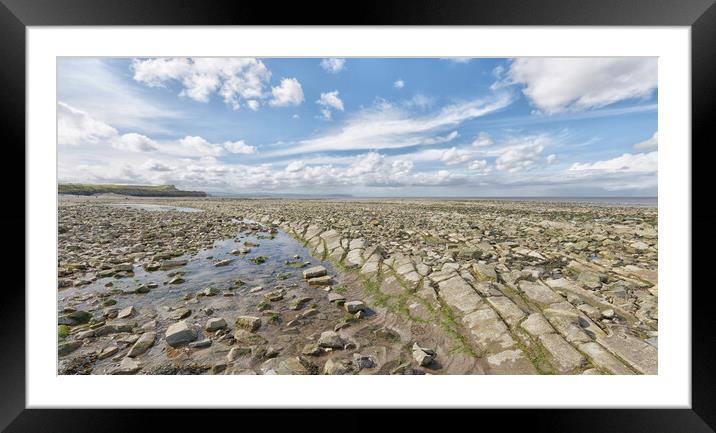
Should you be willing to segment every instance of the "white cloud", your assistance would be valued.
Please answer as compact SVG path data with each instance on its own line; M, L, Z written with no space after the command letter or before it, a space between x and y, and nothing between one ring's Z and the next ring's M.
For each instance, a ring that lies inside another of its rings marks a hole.
M509 147L496 158L495 165L498 170L502 170L510 172L516 172L530 168L536 163L549 141L545 136L537 136L535 137L525 137L509 141Z
M209 156L219 156L225 154L224 147L218 144L212 144L205 139L199 136L186 136L178 140L168 142L158 143L160 150L165 153L178 156L194 157Z
M600 58L535 58L519 58L512 61L506 83L498 83L492 88L499 88L501 84L513 84L518 83L524 85L523 94L541 111L548 114L553 114L565 111L578 111L602 107L622 100L648 97L657 86L657 59L640 57Z
M186 115L174 107L170 107L155 98L150 97L141 89L124 79L114 68L109 60L98 58L62 58L57 60L57 99L66 103L75 109L91 113L94 119L110 124L114 127L147 134L172 134L172 124Z
M414 108L412 107L423 109L423 110L429 108L434 102L433 98L429 98L422 94L415 94L412 98L408 100L403 102L403 105L410 108Z
M316 101L319 105L325 106L323 107L344 111L344 106L343 102L339 97L339 91L336 90L331 92L321 93L320 95L320 99Z
M256 153L257 150L255 146L247 145L244 140L239 140L234 142L228 141L223 143L224 148L230 152L236 154L251 154Z
M341 71L345 68L345 59L335 58L324 58L320 63L321 67L328 72L333 74L337 73Z
M121 150L136 152L145 152L154 151L158 149L156 141L153 140L146 136L135 133L126 133L112 140L111 143L112 147Z
M332 113L329 109L323 108L325 109L320 109L321 114L323 119L328 121L332 120Z
M260 104L260 102L256 100L248 100L246 103L249 109L250 109L253 111L258 111Z
M470 170L474 170L478 171L486 169L488 164L486 160L482 159L484 160L475 160L470 163L468 167Z
M292 173L297 172L301 170L305 167L305 165L303 161L297 160L299 161L293 161L288 164L285 169L285 171Z
M404 88L405 84L404 80L400 79L398 79L393 83L393 87L397 89L401 89Z
M300 117L301 116L297 114L293 114L292 117L294 119L299 119Z
M155 160L147 160L141 167L145 170L152 172L168 172L174 170L171 166Z
M493 141L491 137L487 133L483 132L481 132L475 138L471 144L474 147L484 147L489 146L493 144Z
M648 139L641 142L635 144L633 147L638 150L653 150L658 148L658 130Z
M431 145L436 144L440 144L449 142L459 137L458 131L453 131L448 134L444 136L429 137L422 140L421 144Z
M493 99L478 100L446 106L436 114L418 117L414 117L384 101L380 101L376 107L359 112L349 118L339 130L319 137L300 141L294 146L277 150L271 156L285 155L332 150L379 149L408 147L424 143L427 138L424 134L458 125L465 121L486 115L506 107L511 101L508 95L501 95Z
M463 163L469 161L472 157L472 153L468 151L462 150L455 147L452 147L442 153L440 160L447 165L454 165Z
M281 107L290 106L296 106L301 104L304 100L304 96L301 84L299 82L296 78L283 78L281 81L279 86L272 87L271 91L273 98L269 101L269 105Z
M200 102L207 102L213 92L223 97L224 101L235 109L239 109L244 102L253 110L257 109L257 99L264 97L264 90L271 78L271 73L265 65L260 60L252 58L157 58L153 59L133 59L132 66L134 79L151 87L164 87L169 81L179 81L183 86L180 96L185 96Z
M637 173L642 172L646 173L651 172L657 172L658 168L658 150L653 152L636 154L625 153L618 157L608 160L597 161L592 163L574 163L568 170L573 172L578 171L607 172L618 172Z
M555 154L551 154L547 156L546 160L548 164L553 164L557 162L557 155Z
M74 108L62 102L57 102L58 144L63 145L77 145L85 143L97 143L104 140L116 137L118 133L116 129L103 122L96 120L83 111Z

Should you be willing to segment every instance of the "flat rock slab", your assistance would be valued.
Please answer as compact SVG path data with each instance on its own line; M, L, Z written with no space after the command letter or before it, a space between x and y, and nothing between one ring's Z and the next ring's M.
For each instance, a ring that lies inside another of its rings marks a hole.
M238 328L242 328L247 330L251 332L254 332L260 328L261 324L261 319L257 317L251 316L239 316L236 320L236 325Z
M612 335L598 338L597 342L615 355L629 363L635 369L641 373L653 375L658 374L658 370L657 366L658 360L658 356L657 349L653 346L640 339L627 334L616 333Z
M592 363L601 369L615 375L632 375L635 373L627 367L602 346L594 342L590 342L579 345L579 349L586 354L591 359Z
M562 297L547 286L542 284L525 281L520 281L518 284L519 289L532 301L543 306L560 302L564 300Z
M303 278L305 279L309 279L313 278L320 277L327 275L327 271L325 267L321 266L316 266L307 269L303 271Z
M132 346L127 355L127 356L131 357L135 357L140 355L144 353L153 346L156 338L156 332L149 331L151 332L146 332L140 336L136 343Z
M194 341L198 336L196 331L185 321L181 321L172 325L167 329L165 339L170 346L174 347Z
M440 295L448 305L464 314L472 312L476 310L482 305L482 301L480 297L470 285L463 279L459 276L455 276L439 283L439 287Z
M540 342L551 356L553 365L562 373L569 372L585 365L587 361L585 357L581 354L558 334L552 333L550 334L544 334L539 337Z

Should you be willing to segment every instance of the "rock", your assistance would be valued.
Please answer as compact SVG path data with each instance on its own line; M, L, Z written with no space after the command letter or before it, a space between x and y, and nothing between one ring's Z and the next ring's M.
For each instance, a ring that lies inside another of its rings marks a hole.
M198 341L195 341L188 344L188 347L193 348L203 348L211 346L212 342L209 338Z
M308 281L309 285L318 286L329 286L333 283L332 277L328 276L319 276L321 277L317 277L308 279Z
M580 273L577 279L577 282L590 289L595 290L602 286L603 278L599 275L593 272L586 271Z
M102 360L114 355L119 351L119 347L115 345L111 345L111 346L106 347L99 352L98 355L98 360Z
M303 277L304 279L308 279L325 276L327 272L326 268L322 266L316 266L307 269L303 271Z
M82 341L72 341L68 342L62 343L58 345L58 355L63 356L67 355L73 352L79 348L83 345Z
M360 370L365 368L369 369L375 367L376 364L374 360L370 355L366 355L355 353L353 355L353 363L359 371Z
M343 375L351 373L353 369L349 362L344 360L329 359L324 365L323 374L330 375Z
M201 292L206 296L214 296L220 294L221 292L219 289L211 287L207 287Z
M175 347L188 343L197 339L198 335L196 331L185 321L181 321L170 326L166 332L165 339L170 346Z
M280 375L299 375L316 374L317 368L309 361L301 357L292 357L280 362L275 372Z
M180 320L189 317L191 314L191 310L185 307L180 307L172 312L169 317L173 320Z
M263 290L263 288L262 286L258 286L249 290L249 293L255 293L259 292Z
M255 332L260 328L261 324L261 319L257 317L251 316L239 316L236 320L236 327L245 329L251 332Z
M81 310L77 310L68 314L67 317L77 323L74 324L79 324L86 323L92 318L91 314L85 311Z
M169 280L168 283L169 284L180 284L186 281L179 275L177 275Z
M323 331L318 341L318 346L326 348L341 349L344 347L344 343L342 339L337 332L333 331Z
M117 368L111 371L110 374L117 375L130 375L139 372L141 368L138 362L131 358L125 357Z
M149 348L153 346L156 338L156 332L146 332L141 335L128 352L127 356L131 357L135 357L140 355L146 352Z
M337 293L333 292L332 292L328 294L328 300L329 302L344 301L345 299L345 297Z
M413 356L420 366L427 366L431 364L435 359L435 353L433 350L421 347L415 342L412 348L412 352Z
M611 319L615 317L615 311L612 309L604 309L606 310L602 310L601 313L602 318L607 319Z
M221 260L215 263L214 266L219 267L230 265L229 264L233 261L229 259L223 259L225 260Z
M312 300L312 298L308 297L302 297L293 301L289 307L289 309L294 310L298 310L302 308L305 304L306 303Z
M210 332L214 332L221 329L225 328L227 325L226 321L222 318L211 318L207 321L205 329Z
M118 312L117 318L122 319L128 318L133 316L135 314L135 310L133 306L128 306Z
M309 344L305 345L302 351L303 356L304 355L311 356L318 356L322 354L324 352L322 348L316 344L312 343Z
M366 306L364 302L360 301L349 301L351 302L346 302L344 305L345 310L350 313L357 313L357 312L365 310Z

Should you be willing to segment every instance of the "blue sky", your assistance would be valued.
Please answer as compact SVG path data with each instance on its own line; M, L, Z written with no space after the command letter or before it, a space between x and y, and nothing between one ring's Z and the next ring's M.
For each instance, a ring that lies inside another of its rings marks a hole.
M58 178L62 182L166 184L218 193L273 193L348 194L366 196L651 196L657 195L657 60L653 58L521 58L517 59L313 58L139 58L135 59L63 58L58 59Z

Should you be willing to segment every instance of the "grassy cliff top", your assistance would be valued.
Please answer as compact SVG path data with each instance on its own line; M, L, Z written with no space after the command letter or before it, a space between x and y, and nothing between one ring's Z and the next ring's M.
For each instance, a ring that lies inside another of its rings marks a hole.
M208 195L205 192L199 191L186 191L177 189L174 185L131 185L109 184L58 184L58 194L86 195L107 194L114 194L134 196L161 197L204 197Z

